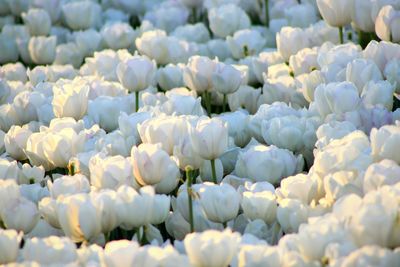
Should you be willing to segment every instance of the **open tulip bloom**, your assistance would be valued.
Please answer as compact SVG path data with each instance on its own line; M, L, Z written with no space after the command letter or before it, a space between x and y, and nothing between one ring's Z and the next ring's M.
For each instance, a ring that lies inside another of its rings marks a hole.
M185 266L203 267L278 266L400 266L400 39L400 0L163 0L153 1L131 0L90 1L80 0L0 0L0 265L81 266Z

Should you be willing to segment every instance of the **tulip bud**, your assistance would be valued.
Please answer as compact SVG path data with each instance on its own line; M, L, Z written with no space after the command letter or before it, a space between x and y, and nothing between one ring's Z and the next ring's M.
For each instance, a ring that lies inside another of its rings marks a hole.
M14 230L10 229L11 230L6 230L0 229L0 247L2 248L0 252L0 264L5 264L10 263L18 261L17 260L20 244L20 242L22 238L22 232L20 233Z
M179 169L175 161L171 159L169 155L165 151L161 149L161 144L142 144L137 147L133 147L131 152L132 156L133 172L135 177L139 184L144 185L153 185L161 182L164 177L171 176L177 179L180 175Z
M8 201L2 210L1 216L6 227L7 228L14 229L19 231L23 231L24 233L28 233L34 228L38 221L40 217L38 210L35 204L23 197L9 201Z

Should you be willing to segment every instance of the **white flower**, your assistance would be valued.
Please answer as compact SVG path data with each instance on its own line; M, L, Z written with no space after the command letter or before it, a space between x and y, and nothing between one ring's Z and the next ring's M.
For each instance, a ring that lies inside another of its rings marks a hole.
M236 92L239 88L239 86L243 84L245 79L244 73L236 68L234 66L222 63L217 63L214 73L212 74L212 78L213 88L218 92L224 94L228 94Z
M213 222L222 223L226 223L236 217L238 213L240 205L240 196L233 187L227 184L216 185L211 183L207 183L199 189L199 193L200 197L199 201L208 219Z
M233 35L236 31L244 29L249 28L251 24L248 16L241 8L236 5L232 4L224 5L219 7L213 8L208 11L208 18L210 25L211 30L217 37L224 38L230 35Z
M386 65L384 69L384 75L389 82L393 85L395 85L396 93L400 93L400 60L398 59L391 59Z
M217 66L217 62L206 57L196 56L192 56L189 60L187 65L183 72L183 80L186 86L192 90L193 90L200 94L206 91L210 91L213 86L212 81L212 77L215 70Z
M179 26L185 25L189 16L189 13L187 9L180 5L166 5L159 8L154 8L153 10L149 11L144 15L144 19L152 23L156 28L164 30L167 32L171 32L172 31Z
M234 93L228 95L228 102L229 106L232 111L236 111L243 108L250 112L252 114L256 113L258 108L258 100L261 94L261 89L257 89L250 86L240 86L238 90Z
M201 118L196 124L195 126L190 125L189 130L190 141L193 147L193 150L204 159L211 160L215 159L222 155L226 151L228 147L228 130L227 123L225 123L221 120L217 118Z
M388 5L383 7L379 12L377 17L375 21L375 30L378 37L382 40L388 41L399 42L400 40L400 29L399 25L400 21L400 11L395 10L392 5Z
M77 82L66 83L64 84L56 85L53 89L54 94L52 102L54 114L57 118L64 117L72 117L77 120L81 119L86 114L88 103L88 99L89 87L85 83L77 81Z
M221 232L214 230L209 230L202 233L192 233L186 236L184 240L185 249L189 258L190 262L193 266L203 267L207 266L211 267L228 266L234 256L237 253L240 237L239 233L233 233L228 229L223 232Z
M392 110L393 106L393 95L395 90L394 86L387 81L380 81L382 80L376 82L372 81L369 82L365 85L361 94L361 101L365 107L375 107L373 106L383 107L388 110Z
M372 151L372 155L375 160L388 159L393 160L399 164L400 162L400 156L396 149L400 141L400 126L391 125L387 125L380 128L381 129L375 129L377 128L372 129L370 135Z
M132 166L129 160L119 155L118 156L108 157L100 153L92 157L89 162L90 178L91 184L95 187L99 189L113 189L115 190L122 185L128 185L135 186L134 178L132 174Z
M136 39L135 43L137 48L140 53L145 55L154 60L161 65L166 65L170 63L177 64L177 63L186 62L189 57L191 53L190 50L189 43L183 40L180 40L175 37L167 36L166 32L159 30L154 30L152 31L146 31L141 37Z
M81 174L76 174L73 176L67 176L69 175L62 176L55 180L53 183L49 180L47 184L52 198L56 199L60 196L64 196L90 192L90 184L88 178Z
M102 37L100 33L93 29L87 29L89 30L81 31L76 31L72 33L72 35L76 44L83 56L91 56L94 52L98 50Z
M304 28L309 26L317 22L317 13L314 6L306 2L304 2L298 5L290 6L286 9L284 11L285 18L286 18L290 26L295 27L299 27Z
M392 185L397 184L400 180L400 166L395 162L391 160L385 159L381 161L370 165L366 171L364 175L363 188L364 193L367 193L376 190L385 185Z
M158 69L156 74L156 78L157 82L163 90L169 90L175 88L181 87L184 85L183 80L183 65L179 64L178 65L168 64L167 66Z
M302 156L295 157L291 152L285 149L281 149L274 146L267 146L259 144L261 145L254 145L239 153L235 168L235 172L239 177L248 178L254 181L260 182L261 181L267 181L274 184L278 183L283 178L293 175L302 170L303 166L303 160Z
M104 26L101 31L101 35L103 39L109 48L116 50L125 48L129 48L133 44L136 37L136 33L129 24L121 22L116 22Z
M288 177L282 180L280 188L276 189L276 194L279 199L296 199L300 200L304 204L310 204L313 200L317 200L319 191L320 183L319 179L314 175L296 174L298 175Z
M135 56L131 58L121 62L117 68L117 72L118 78L122 85L126 88L131 92L137 92L145 89L154 83L155 77L156 65L155 61L150 61L147 57Z
M241 206L246 217L252 220L260 219L269 224L272 224L276 219L276 212L277 206L275 194L274 194L269 191L264 191L262 192L244 192L242 196Z
M374 21L371 16L373 1L355 0L351 7L352 9L351 15L352 21L356 26L356 28L358 28L365 32L374 32L375 30L375 26Z
M360 99L357 87L353 84L349 82L344 82L340 83L336 83L322 84L316 88L314 95L315 105L321 117L324 117L331 113L334 113L339 115L347 112L357 110L360 102Z
M298 28L287 27L283 27L280 32L276 36L277 48L279 53L281 54L285 61L289 61L290 56L295 54L301 50L310 46L309 40L307 35L302 29Z
M16 231L12 229L6 230L0 229L0 246L2 249L0 252L0 264L6 264L14 262L16 262L18 255L22 233L20 234Z
M330 25L334 27L341 27L345 26L351 22L351 14L352 8L348 6L348 2L345 0L317 0L318 8L324 20Z
M53 63L54 60L56 55L56 42L57 40L55 36L47 37L39 36L41 37L31 37L29 41L28 47L30 56L35 64L49 64Z
M39 35L45 36L49 34L50 32L51 24L51 20L49 15L45 10L41 9L28 9L30 10L26 13L22 13L22 18L25 24L28 28L31 35L34 36L41 36Z
M13 125L4 137L4 143L7 153L15 159L19 160L23 160L27 158L24 152L29 137L32 133L31 129L28 128L30 127L22 127L14 125Z
M57 199L57 213L60 225L65 234L75 242L80 242L87 241L99 235L101 231L101 215L100 210L97 209L93 200L88 194L82 194L76 194Z
M243 29L245 30L240 30L234 33L232 37L228 35L227 39L226 39L230 50L234 58L238 59L257 54L262 50L266 42L264 38L258 31L247 29Z
M76 249L76 245L68 238L64 237L51 236L43 239L37 238L27 239L26 243L21 251L22 257L25 261L31 261L46 265L49 264L66 264L71 263L77 260L78 256ZM46 253L42 253L42 251L46 251Z
M171 159L167 153L161 149L161 144L142 144L137 147L133 147L131 152L132 158L133 169L133 173L138 183L142 185L153 185L159 183L166 177L170 176L178 179L180 175L179 169L175 161Z
M12 199L6 203L1 211L1 216L5 226L8 229L13 229L24 232L26 234L30 232L34 228L38 221L40 217L38 210L35 204L24 197L21 197L16 199Z
M200 23L192 24L188 24L181 26L177 27L174 31L170 33L170 35L189 42L200 43L205 43L209 41L210 39L210 34L207 28L203 23L199 22Z
M365 85L370 81L379 81L383 79L382 75L378 67L372 60L364 59L355 59L347 65L346 72L346 80L355 84L360 94Z
M62 13L68 26L69 27L74 30L83 30L97 26L101 19L100 15L101 13L101 6L95 2L87 1L82 2L70 2L62 5Z

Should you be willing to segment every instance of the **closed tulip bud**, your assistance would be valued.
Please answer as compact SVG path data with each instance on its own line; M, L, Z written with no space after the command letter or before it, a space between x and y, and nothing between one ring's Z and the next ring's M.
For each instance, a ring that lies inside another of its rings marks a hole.
M117 214L116 205L117 200L118 196L116 191L106 189L99 192L92 192L91 197L93 200L96 207L100 212L101 216L101 232L108 233L118 226L120 222L119 222Z
M220 93L224 94L228 94L236 92L242 84L246 76L239 70L231 65L226 64L222 63L218 63L216 66L215 71L212 75L212 82L215 90Z
M177 65L169 64L163 68L158 68L156 76L157 82L163 90L169 90L175 88L181 87L184 85L183 80L183 71L184 65L180 64Z
M271 224L275 221L276 217L276 212L277 206L275 194L268 191L262 192L244 192L242 197L241 204L242 208L244 212L245 216L251 220L260 219L269 224Z
M62 13L66 23L68 27L74 30L83 30L96 27L99 23L101 19L100 15L101 13L101 7L99 4L90 1L88 2L70 2L62 5Z
M153 185L161 182L164 177L169 176L178 178L180 176L180 172L178 167L175 161L162 149L160 144L142 144L137 147L133 147L131 153L132 157L133 171L135 177L138 183L142 185Z
M395 10L392 6L388 5L383 7L380 11L376 19L375 24L375 29L377 36L382 40L387 41L400 42L400 11Z
M126 88L131 92L137 92L143 90L152 85L153 85L155 78L156 65L155 61L152 61L146 57L142 56L133 56L135 57L126 60L120 63L117 68L117 72L118 78L122 85Z
M3 220L5 226L10 229L14 229L18 231L22 231L25 233L29 233L34 228L38 221L40 217L38 210L35 204L23 197L19 197L21 198L10 200L4 207L2 211L1 216Z
M30 261L45 265L56 264L62 264L60 265L71 263L77 261L78 255L76 250L76 246L69 238L63 237L52 236L45 238L36 238L28 239L25 244L21 252L23 259L28 262ZM41 252L46 251L46 254Z
M15 159L19 160L23 160L27 158L24 152L26 145L28 139L32 132L28 127L12 126L5 136L4 139L4 143L7 153Z
M337 27L342 27L351 23L351 12L352 8L349 8L347 0L317 0L318 8L323 18L330 26Z
M356 27L365 32L373 32L375 31L375 27L374 20L371 18L372 6L373 1L369 0L368 1L360 0L354 0L354 4L353 2L351 9L352 8L351 14L352 20L356 26Z
M41 9L28 9L30 10L26 13L22 13L22 18L25 24L28 28L31 35L34 36L45 36L49 34L50 33L51 25L51 20L49 15L45 10Z
M187 65L183 72L183 80L186 86L190 89L197 92L199 94L203 93L203 92L211 90L213 86L212 83L212 76L217 66L217 62L206 57L196 56L192 56L189 60Z
M0 264L5 264L10 263L18 261L17 260L20 244L22 237L23 233L19 233L16 231L12 229L6 230L0 229L0 247L2 248L0 252Z
M77 194L57 199L57 213L61 227L65 234L75 242L80 242L87 241L98 236L101 232L101 213L96 207L94 202L88 194Z
M140 190L139 193L134 189L130 187L124 185L119 188L117 192L118 197L116 203L116 207L118 219L123 229L131 230L134 228L140 227L149 223L151 217L150 212L152 212L152 203L154 195L154 190L148 189L150 187L144 187L145 189Z
M192 265L198 267L203 267L207 266L212 267L217 267L228 266L235 255L236 255L240 239L240 233L233 233L228 228L225 231L221 232L214 230L209 230L202 233L192 233L186 236L184 240L184 244L186 252Z
M46 221L48 223L53 227L59 229L61 228L58 217L57 212L57 201L54 199L49 197L45 197L39 202L38 206L40 214Z
M189 134L191 143L194 151L204 159L213 160L217 158L223 154L227 150L228 146L228 130L227 123L225 123L221 120L217 118L202 118L195 124L197 125L189 127Z
M31 38L28 45L30 57L31 57L33 62L37 64L51 64L55 60L56 52L56 45L57 39L55 36L47 37L39 36L41 37L31 37Z
M294 55L301 50L310 46L310 42L308 36L301 28L284 27L276 36L277 47L278 51L281 55L285 61L289 61L290 56Z
M210 184L205 184L205 186L200 188L199 192L200 196L200 203L208 219L211 221L219 223L226 223L236 217L238 213L240 204L240 199L239 195L233 187L227 184L218 185Z
M209 10L208 14L208 18L210 23L210 29L215 35L219 37L224 38L235 33L236 31L248 28L250 27L250 20L247 14L241 8L236 5L232 4L224 5L217 8L213 8Z

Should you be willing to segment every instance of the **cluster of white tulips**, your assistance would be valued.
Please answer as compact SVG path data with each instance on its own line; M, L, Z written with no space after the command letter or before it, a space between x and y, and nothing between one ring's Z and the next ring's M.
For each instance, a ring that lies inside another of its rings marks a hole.
M0 265L20 266L161 266L232 267L269 266L346 267L369 266L400 267L400 151L400 0L78 0L0 0Z

